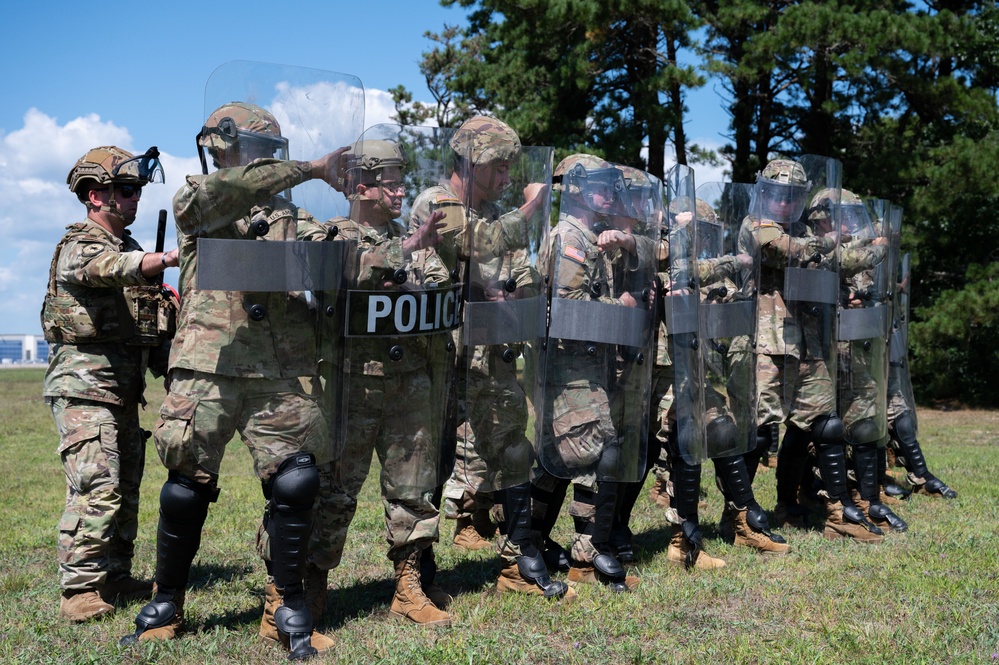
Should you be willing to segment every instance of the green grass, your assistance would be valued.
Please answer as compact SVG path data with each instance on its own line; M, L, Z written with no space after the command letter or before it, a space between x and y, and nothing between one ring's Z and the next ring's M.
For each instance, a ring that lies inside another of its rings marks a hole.
M580 587L577 603L549 606L535 598L499 596L492 589L500 565L491 551L468 553L449 546L453 523L442 524L443 542L437 546L441 586L456 595L453 628L425 630L393 620L387 613L393 587L374 468L366 486L342 566L331 575L330 609L320 629L336 637L340 646L319 663L697 663L999 663L999 412L920 412L920 437L931 469L961 494L955 502L916 497L896 510L911 524L908 535L891 535L881 547L826 541L817 531L784 533L793 549L787 557L769 559L719 541L714 524L721 513L721 500L707 472L704 481L708 505L701 513L708 552L729 562L723 571L690 573L666 564L667 527L661 511L644 495L636 508L633 526L640 549L641 586L632 594L614 595L603 588ZM0 663L283 663L285 655L257 640L264 574L252 548L262 501L247 451L238 440L230 445L224 465L221 500L211 508L186 607L192 632L174 643L120 649L117 638L132 631L139 604L130 604L103 621L74 627L58 620L58 570L55 556L56 528L65 495L53 418L40 397L42 369L0 370ZM135 573L151 578L154 563L157 496L166 474L149 444ZM774 505L774 472L762 471L755 482L761 504ZM153 381L143 425L150 430L163 395L162 385ZM571 526L564 515L556 534L567 543Z

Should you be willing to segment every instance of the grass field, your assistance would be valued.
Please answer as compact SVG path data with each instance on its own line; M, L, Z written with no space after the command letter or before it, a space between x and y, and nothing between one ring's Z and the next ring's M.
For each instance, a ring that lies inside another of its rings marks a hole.
M826 541L819 532L784 532L793 549L787 557L768 559L720 541L715 526L723 505L710 477L705 474L708 507L701 514L708 552L727 560L728 568L710 573L688 571L665 564L668 529L661 511L644 495L635 510L634 524L642 585L632 594L615 595L603 588L583 587L573 605L547 605L535 598L498 596L492 588L500 565L493 552L463 552L449 545L454 523L442 524L442 543L437 546L440 585L455 595L453 628L425 630L393 620L387 612L393 588L376 482L367 482L342 566L331 575L330 610L320 629L336 637L340 646L318 663L376 663L999 663L999 411L920 411L920 438L931 469L961 494L954 502L918 496L895 510L911 524L907 535L890 535L881 547ZM211 509L188 597L187 612L191 633L171 644L120 648L116 640L131 631L139 604L128 605L100 622L74 627L58 620L58 572L54 544L65 491L52 416L40 397L43 369L0 370L0 663L283 663L285 655L257 640L264 572L252 548L262 501L246 449L238 441L231 444L223 468L222 497ZM154 565L158 493L166 474L149 442L135 574L149 579ZM774 472L765 470L756 479L758 498L766 508L774 504ZM163 395L162 385L152 385L143 425L150 430ZM564 516L555 533L567 543L571 524Z

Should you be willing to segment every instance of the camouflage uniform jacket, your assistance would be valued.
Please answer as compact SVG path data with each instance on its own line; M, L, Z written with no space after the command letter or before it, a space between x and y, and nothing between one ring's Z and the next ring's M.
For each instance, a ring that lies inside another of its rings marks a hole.
M782 293L785 288L785 270L791 261L801 262L816 254L827 255L837 246L831 238L816 236L804 225L794 224L794 234L789 234L780 224L768 219L761 220L747 217L740 228L739 247L740 251L753 255L753 228L757 228L761 265L760 274L757 340L757 353L769 355L789 355L800 357L802 350L803 333L800 323L789 316Z
M473 286L486 286L513 276L519 288L538 282L535 274L526 258L524 250L528 243L528 223L523 213L518 209L502 214L495 203L487 202L478 210L463 206L468 219L466 229L446 236L436 249L446 266L457 267L471 252L473 243L476 255L470 263L473 274L461 276ZM445 181L422 192L414 202L410 228L424 223L431 213L431 204L440 199L460 199L450 182ZM492 347L477 347L471 352L470 368L488 374ZM465 352L460 339L455 339L460 349Z
M195 283L197 270L197 242L200 237L227 239L254 239L249 225L258 220L267 220L270 230L257 241L325 240L329 237L328 228L277 193L310 179L311 165L307 162L259 159L246 166L222 169L207 176L191 175L173 199L180 252L181 310L169 366L228 376L262 378L288 378L315 375L317 368L314 313L310 308L303 293L257 293L198 290ZM251 306L261 304L266 313L262 321L252 321L248 314Z
M119 314L127 309L122 288L128 286L149 286L155 284L141 274L141 262L145 253L127 230L121 240L95 222L87 220L67 227L68 231L57 248L50 274L50 282L54 281L56 296L63 300L70 298L81 304L111 297ZM89 344L54 343L50 345L49 367L44 380L44 397L71 397L120 405L124 403L140 401L144 385L143 348L118 341L108 341ZM158 375L165 374L168 344L152 349L148 360L150 368ZM95 322L102 332L113 338L123 322L114 318Z
M415 252L409 261L405 258L402 243L406 231L400 222L392 221L383 229L374 228L340 216L328 222L337 229L337 238L357 242L355 281L350 287L360 290L378 291L416 289L429 282L445 287L450 282L450 275L443 263L432 249ZM422 335L391 337L391 342L384 338L353 338L345 342L350 353L344 368L349 373L361 373L365 375L382 376L410 371L427 366L427 344ZM407 283L400 285L391 282L390 273L401 268L407 270ZM388 361L388 349L397 344L404 350L399 361Z

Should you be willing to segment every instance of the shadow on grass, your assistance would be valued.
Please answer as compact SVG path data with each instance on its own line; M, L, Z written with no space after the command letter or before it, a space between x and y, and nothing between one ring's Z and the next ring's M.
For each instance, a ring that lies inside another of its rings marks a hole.
M188 590L204 590L222 584L226 584L245 577L252 573L254 569L249 565L206 563L197 563L192 566Z

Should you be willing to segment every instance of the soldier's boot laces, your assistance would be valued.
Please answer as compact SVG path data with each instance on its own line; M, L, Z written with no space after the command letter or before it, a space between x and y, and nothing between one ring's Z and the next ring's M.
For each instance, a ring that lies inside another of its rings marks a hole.
M418 550L405 559L395 562L396 588L390 610L391 615L402 618L422 626L451 626L451 617L447 612L440 609L428 598L422 588L420 570L420 554Z
M503 558L503 567L497 582L497 591L501 593L519 593L542 596L549 600L570 602L577 596L576 592L564 582L557 580L552 580L542 556L538 555L533 557L523 555L513 558Z
M672 564L683 566L690 569L704 570L722 568L726 566L725 561L707 554L701 546L699 530L694 536L696 543L691 541L685 533L682 527L674 524L670 526L671 532L670 541L667 552L667 561Z
M290 642L287 634L283 634L279 631L275 617L278 609L283 606L283 596L280 589L276 587L272 579L269 578L265 585L263 615L261 621L259 632L260 637L265 641L272 644L281 644L286 649L290 649ZM310 638L312 648L320 654L327 652L335 646L335 641L317 630L312 630ZM311 614L308 592L306 602Z
M135 620L136 632L122 637L119 643L123 645L133 644L138 641L164 641L176 639L184 630L184 615L185 591L180 591L172 595L157 594L154 598L141 609Z
M475 526L471 517L461 517L456 520L455 532L453 543L455 546L470 550L480 550L492 547L492 543L481 535Z
M126 573L107 580L101 590L101 596L106 602L111 603L118 601L125 602L135 600L149 600L153 593L153 582L135 579L131 575Z
M830 499L827 502L827 515L823 532L824 537L831 539L849 538L867 544L875 544L883 542L883 531L868 520L861 508L854 505L844 505L841 501Z
M114 612L114 606L105 601L97 591L68 591L63 593L60 598L60 605L59 616L72 623L81 623L108 615Z
M771 531L765 515L759 507L739 509L733 505L732 509L734 518L735 532L734 545L748 547L768 555L784 555L791 549L782 536Z
M446 611L454 600L452 596L445 591L435 583L437 571L437 566L435 556L432 547L428 547L421 551L420 566L420 572L421 586L424 593L437 608Z

